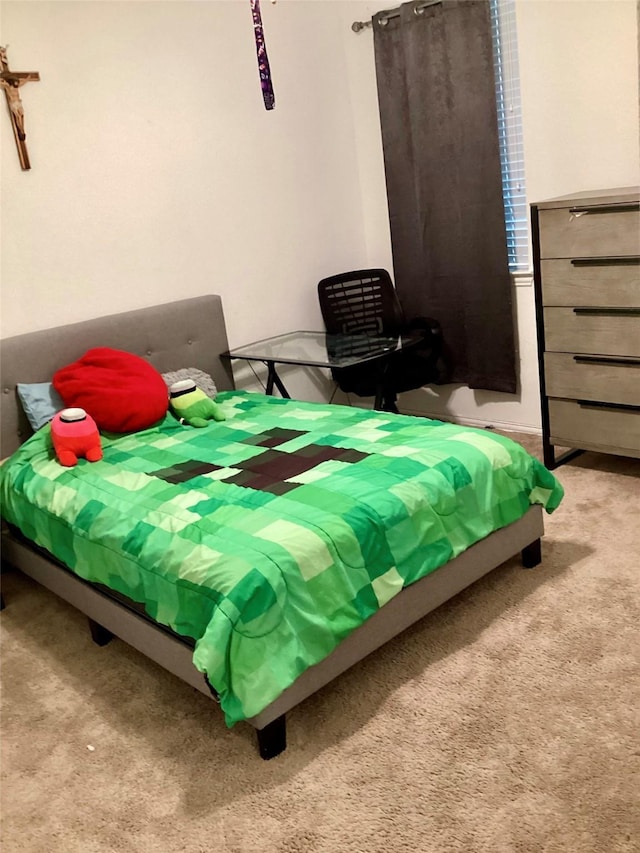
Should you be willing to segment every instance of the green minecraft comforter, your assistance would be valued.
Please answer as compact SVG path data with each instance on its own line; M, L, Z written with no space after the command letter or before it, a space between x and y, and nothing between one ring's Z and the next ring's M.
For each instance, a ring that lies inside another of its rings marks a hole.
M152 618L195 640L194 662L219 695L228 725L259 713L310 666L325 658L346 636L407 585L423 577L493 531L519 519L534 502L553 512L562 499L562 488L549 471L515 442L493 433L430 420L340 406L297 402L243 392L227 392L217 396L228 419L201 429L180 425L170 416L152 429L122 436L103 436L104 460L63 469L54 458L48 426L38 431L0 470L3 516L83 578L107 585L143 605Z

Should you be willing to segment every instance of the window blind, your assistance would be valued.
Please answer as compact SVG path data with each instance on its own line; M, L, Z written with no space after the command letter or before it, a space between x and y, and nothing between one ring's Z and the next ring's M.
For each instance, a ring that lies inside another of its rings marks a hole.
M528 214L525 187L524 154L517 41L515 0L490 0L499 140L509 267L512 272L521 272L530 270Z

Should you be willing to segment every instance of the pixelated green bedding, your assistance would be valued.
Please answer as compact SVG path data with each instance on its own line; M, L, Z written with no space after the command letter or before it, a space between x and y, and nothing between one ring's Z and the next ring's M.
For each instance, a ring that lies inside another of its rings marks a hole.
M82 577L103 584L143 604L152 618L195 640L194 663L218 692L228 725L259 713L310 666L325 658L346 636L407 585L423 577L493 531L519 519L534 502L553 512L562 498L563 490L552 474L515 442L494 433L418 418L341 406L297 402L243 392L229 392L218 395L228 420L199 429L178 424L170 415L156 427L132 435L103 437L104 460L63 469L54 459L48 426L36 433L0 470L3 516Z

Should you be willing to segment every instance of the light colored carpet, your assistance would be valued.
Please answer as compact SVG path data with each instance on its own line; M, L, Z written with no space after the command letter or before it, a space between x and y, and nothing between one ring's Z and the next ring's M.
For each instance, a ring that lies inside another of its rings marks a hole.
M171 851L230 853L540 853L623 853L640 850L638 707L640 461L587 454L556 472L568 492L563 506L548 520L541 567L527 572L513 559L403 634L289 714L289 750L269 763L257 757L253 729L240 725L227 732L215 705L117 640L103 649L92 644L83 616L20 574L3 576L7 607L2 614L3 688L2 746L4 853L69 853ZM536 439L519 437L536 451Z

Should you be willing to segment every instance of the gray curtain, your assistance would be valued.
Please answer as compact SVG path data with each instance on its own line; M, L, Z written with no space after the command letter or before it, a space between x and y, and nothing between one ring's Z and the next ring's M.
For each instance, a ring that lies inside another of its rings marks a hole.
M487 0L447 0L425 7L423 2L404 3L390 19L382 11L373 18L376 69L396 287L407 316L427 315L440 320L449 364L449 381L485 389L514 393L516 389L513 319L501 179L489 5Z

